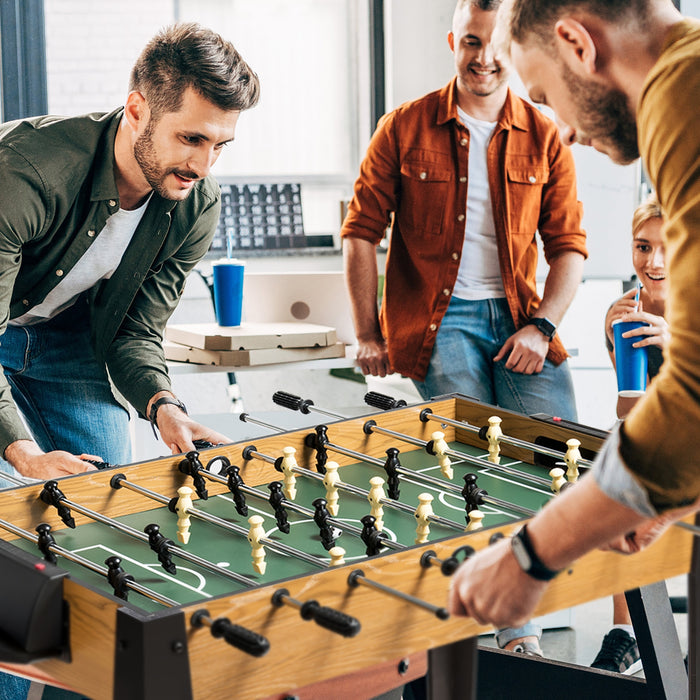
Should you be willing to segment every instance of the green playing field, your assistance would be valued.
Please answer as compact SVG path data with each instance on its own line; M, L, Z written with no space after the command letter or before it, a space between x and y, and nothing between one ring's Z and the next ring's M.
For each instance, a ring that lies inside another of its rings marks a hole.
M141 531L150 523L157 523L163 535L184 549L223 568L244 576L255 586L311 573L329 565L330 557L321 544L318 528L311 516L288 510L290 534L279 532L268 498L270 491L264 485L256 488L262 497L246 496L249 512L246 518L236 512L230 494L211 496L207 501L194 499L195 508L211 513L248 531L248 516L262 515L266 537L311 555L319 560L317 566L265 546L267 567L264 575L257 574L252 566L251 549L245 535L229 531L192 517L190 541L187 545L177 544L177 516L162 506L120 518L119 522ZM187 604L245 590L247 586L174 556L177 573L173 576L163 569L148 545L104 524L96 523L55 531L56 544L102 566L108 557L116 555L122 559L122 567L138 583L180 604ZM451 449L475 456L484 462L483 469L453 458L454 478L451 483L461 490L465 473L478 474L478 485L491 496L534 511L544 505L553 495L546 487L498 471L486 461L486 451L459 443L450 443ZM420 493L431 493L433 513L464 528L465 506L461 495L433 485L427 485L411 475L400 478L400 501L416 509ZM346 550L346 562L361 562L365 557L365 544L348 529L362 529L361 518L369 513L370 506L366 498L339 490L339 513L332 524L342 532L336 542ZM384 505L384 530L389 539L406 546L413 546L417 519L411 514ZM364 463L342 466L338 473L342 481L369 491L371 476L387 477L381 467ZM436 460L421 449L400 453L401 465L406 469L442 479ZM326 493L319 480L297 476L297 503L313 510L312 502ZM59 556L58 564L83 583L111 592L105 578ZM479 509L485 513L483 524L488 527L525 517L522 513L485 504ZM546 469L502 457L501 462L522 472L548 478ZM459 529L431 522L429 540L433 541L458 534ZM163 606L130 590L129 602L143 609L157 611ZM36 552L36 545L25 540L14 540L23 549ZM65 482L64 495L71 501L70 482ZM144 496L144 509L155 503ZM171 499L175 493L161 494Z

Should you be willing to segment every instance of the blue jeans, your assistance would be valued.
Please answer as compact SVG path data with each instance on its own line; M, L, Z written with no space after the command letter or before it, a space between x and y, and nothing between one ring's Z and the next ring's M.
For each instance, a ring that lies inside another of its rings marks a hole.
M438 333L427 374L423 382L413 381L425 401L435 396L458 392L482 401L524 414L544 413L573 421L577 419L572 379L566 361L558 366L546 360L541 373L530 375L513 372L505 368L505 359L494 364L493 359L506 341L516 331L506 299L492 299L473 301L452 297ZM530 622L519 628L506 628L498 631L496 638L500 648L514 640L527 636L540 636L542 628Z
M427 374L422 382L413 380L423 399L450 393L458 392L482 401L524 414L544 413L575 421L577 416L572 380L567 362L557 366L546 359L542 372L530 376L505 369L505 359L494 364L493 359L505 342L516 330L505 299L494 299L471 301L453 297L439 329Z
M88 309L83 299L50 321L26 327L9 326L0 340L0 363L11 387L12 396L36 442L45 451L64 450L76 455L84 453L96 455L113 464L128 464L131 454L128 412L113 396L105 366L97 362L91 345ZM0 699L5 700L25 700L29 689L30 681L0 672ZM54 688L45 688L44 696L64 699L81 697L72 693ZM6 461L0 460L0 471L14 471ZM14 485L0 479L0 485Z
M87 306L82 300L72 307L47 322L25 327L8 326L0 341L0 362L12 391L12 396L37 444L45 451L64 450L73 454L92 453L113 464L127 464L131 455L128 411L114 398L105 366L97 362L90 340L90 330ZM7 470L9 465L3 462L0 468Z

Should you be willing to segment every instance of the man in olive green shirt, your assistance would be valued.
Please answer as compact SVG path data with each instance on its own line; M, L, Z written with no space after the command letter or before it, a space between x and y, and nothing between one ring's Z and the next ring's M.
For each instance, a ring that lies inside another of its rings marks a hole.
M552 576L591 549L606 545L631 553L647 545L677 518L700 509L700 474L698 424L700 417L700 315L698 311L698 266L700 259L700 132L697 128L697 106L700 102L700 22L683 18L669 0L506 0L501 18L501 52L510 56L532 100L552 107L560 120L563 140L593 146L619 163L630 163L641 154L665 215L670 341L662 371L619 430L613 432L600 453L591 474L532 519L525 530L469 560L455 575L451 589L451 611L498 625L516 624L530 616Z
M257 104L259 80L230 43L196 24L180 24L163 30L146 46L134 67L125 107L111 113L72 118L41 117L0 125L0 334L0 363L0 454L25 477L48 478L87 470L89 455L119 464L128 440L128 417L124 399L152 421L173 453L193 449L193 440L224 441L224 437L192 421L172 393L161 343L165 323L178 303L188 273L208 250L220 211L219 187L208 172L225 145L232 141L239 113Z

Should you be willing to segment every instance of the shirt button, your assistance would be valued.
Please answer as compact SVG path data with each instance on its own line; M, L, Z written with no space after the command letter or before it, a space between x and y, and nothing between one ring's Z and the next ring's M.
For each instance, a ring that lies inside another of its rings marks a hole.
M108 204L109 204L110 207L112 207L116 206L116 201L114 200L109 200Z
M442 293L446 296L450 296L452 290L445 288Z
M96 232L94 231L96 230L88 230L87 233L88 237L94 237Z
M419 178L422 180L425 180L427 177L427 173L424 171L419 174Z
M457 260L459 259L459 254L457 252L453 252L452 257L452 259L456 261Z
M466 147L468 143L468 139L466 138L462 138L460 141L460 145L464 147L465 145Z
M22 302L23 305L25 306L29 306L30 304L30 303L27 299L23 299Z
M435 331L437 330L437 325L433 323L429 326L429 330L434 332Z
M529 182L534 184L536 181L536 177L533 175L532 175L528 177L528 180Z
M459 214L457 218L459 222L464 221L465 217L465 215L463 214Z
M461 183L465 183L467 182L467 178L466 176L462 176L459 178L459 182Z
M55 275L59 277L63 276L64 272L63 270L59 269L57 271L56 269Z

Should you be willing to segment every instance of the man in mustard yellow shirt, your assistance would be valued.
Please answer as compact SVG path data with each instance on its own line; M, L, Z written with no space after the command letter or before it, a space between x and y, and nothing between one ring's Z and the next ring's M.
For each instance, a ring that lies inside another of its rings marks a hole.
M700 465L697 454L700 443L700 323L697 270L700 259L700 133L695 120L700 99L700 22L683 18L669 0L505 0L499 17L500 49L504 56L509 55L533 102L549 105L558 114L564 142L590 145L620 163L630 163L641 154L667 220L665 229L669 291L667 314L671 336L662 371L619 430L613 432L598 456L595 467L580 483L546 508L510 540L504 540L468 561L455 575L451 591L450 610L496 625L516 624L530 616L551 578L578 557L597 547L610 545L627 552L636 551L677 518L700 507Z

